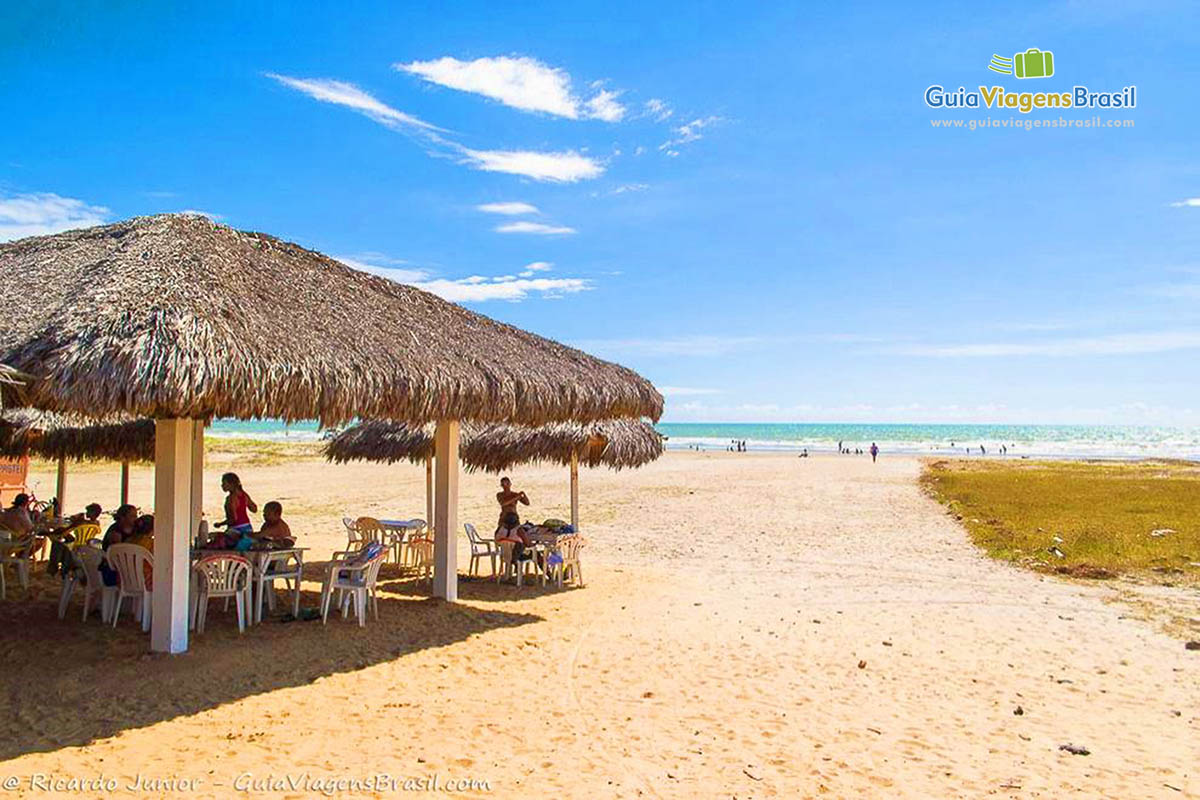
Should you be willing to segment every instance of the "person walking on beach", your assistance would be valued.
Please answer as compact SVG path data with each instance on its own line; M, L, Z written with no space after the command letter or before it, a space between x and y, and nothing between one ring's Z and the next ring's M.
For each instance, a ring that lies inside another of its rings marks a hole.
M876 443L873 442L870 448L870 453L873 463L875 463L878 455L879 449Z

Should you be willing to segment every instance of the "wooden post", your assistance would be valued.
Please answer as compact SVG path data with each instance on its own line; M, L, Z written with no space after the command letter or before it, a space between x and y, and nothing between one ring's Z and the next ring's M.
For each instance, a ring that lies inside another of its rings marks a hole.
M58 516L63 517L67 517L66 506L66 485L67 481L66 462L65 457L60 457L58 461L57 470L56 495L58 503Z
M120 493L120 505L124 505L128 503L129 493L130 470L128 461L122 461L121 466Z
M435 596L452 602L457 600L457 514L459 479L459 457L460 423L456 420L439 420L435 432L436 473L434 514L435 518L433 591Z
M433 456L426 458L426 508L427 516L426 521L428 529L432 530L435 524L434 501L434 475Z
M191 471L190 479L189 526L190 530L189 542L195 539L197 535L203 511L203 488L204 474L203 470L204 454L204 426L202 422L196 421L193 426L190 447Z
M571 521L572 528L577 532L579 531L579 496L578 473L578 454L572 451L570 466L570 489Z
M156 652L183 653L188 647L189 586L190 575L189 550L191 538L190 522L191 484L194 427L201 423L188 419L157 419L155 441L155 537L151 629L151 647Z

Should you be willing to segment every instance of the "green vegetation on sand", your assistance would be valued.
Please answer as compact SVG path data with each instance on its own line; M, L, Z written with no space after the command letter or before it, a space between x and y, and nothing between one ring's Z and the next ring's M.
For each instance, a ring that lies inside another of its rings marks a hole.
M1136 573L1160 582L1200 584L1200 466L1182 462L1139 462L1135 463L938 461L927 464L922 480L923 487L965 525L975 543L992 556L1039 569L1084 577L1104 578L1119 573Z

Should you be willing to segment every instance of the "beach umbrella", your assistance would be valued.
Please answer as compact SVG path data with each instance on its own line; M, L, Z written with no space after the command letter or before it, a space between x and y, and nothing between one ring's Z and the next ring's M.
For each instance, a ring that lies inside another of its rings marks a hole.
M648 423L631 419L617 419L591 423L563 422L534 426L491 424L464 426L459 456L467 468L499 473L519 464L535 462L556 463L570 468L571 525L579 530L578 468L581 463L590 467L606 466L615 470L638 467L657 459L663 451L663 437ZM414 426L384 421L367 421L343 430L326 443L325 456L336 463L361 460L389 463L408 460L414 463L426 462L435 455L434 430L428 426Z
M461 420L531 424L661 415L662 397L649 382L628 369L483 316L415 288L352 269L324 255L265 234L239 231L198 215L162 215L0 244L0 304L0 362L29 376L20 390L23 406L96 418L121 414L155 419L156 531L152 648L174 652L187 648L188 544L199 520L204 424L215 417L309 419L333 426L359 418L388 418L419 424L436 421L435 594L453 600L457 594L455 551L459 426Z
M120 504L128 502L129 462L153 462L155 422L149 419L119 418L99 420L28 409L13 409L0 416L0 456L15 458L30 455L58 462L56 495L61 513L65 513L67 466L68 461L112 460L121 463Z

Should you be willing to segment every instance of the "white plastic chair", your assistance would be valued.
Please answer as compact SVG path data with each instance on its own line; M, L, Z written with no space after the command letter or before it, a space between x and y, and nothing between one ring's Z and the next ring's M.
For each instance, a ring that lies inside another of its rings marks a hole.
M99 594L101 602L101 621L107 623L117 591L117 587L105 586L99 568L104 558L104 552L98 548L84 543L66 555L67 562L64 566L62 591L58 612L59 620L64 619L67 607L77 585L82 584L84 593L83 597L82 620L86 621L91 610L93 597Z
M564 580L569 575L577 587L583 586L579 554L586 542L580 534L573 534L559 539L557 543L549 549L545 557L544 580L548 579L554 581L558 588L562 588Z
M37 537L30 536L26 538L0 539L0 599L6 599L5 567L13 566L22 589L28 589L31 570L36 552L40 545Z
M362 542L362 538L358 530L356 520L348 517L343 517L342 521L347 533L347 550L354 550L361 546Z
M198 633L204 633L209 600L225 597L227 609L228 598L234 598L236 607L239 633L245 630L247 610L252 609L250 594L250 561L243 557L231 554L218 554L202 558L193 568L197 581L193 610L193 625Z
M263 607L264 601L270 610L274 610L275 604L274 580L284 580L288 582L288 589L293 595L293 617L299 617L301 583L303 566L301 556L297 551L267 551L260 554L253 580L258 586L258 600L254 609L255 622L261 622L263 615Z
M421 576L422 580L432 581L434 562L434 540L428 536L420 535L409 538L407 544L413 568Z
M531 558L516 561L514 557L515 546L513 542L508 540L501 540L497 542L500 554L500 571L496 573L496 581L509 578L510 573L515 573L516 585L520 588L523 584L525 575L532 571L536 575L538 571L536 560L536 554L531 546L525 549Z
M497 574L498 567L497 562L500 552L496 542L483 539L477 531L474 525L469 523L463 523L471 548L471 557L468 571L471 576L477 573L480 560L484 558L490 558L493 575Z
M111 615L112 626L116 628L123 602L127 597L133 600L144 631L149 631L151 620L151 591L146 584L146 567L153 568L153 556L145 547L129 544L114 544L109 547L106 556L108 563L118 573L119 585Z
M369 600L378 621L378 607L376 585L378 573L387 555L385 548L373 558L366 561L357 561L362 556L359 551L334 553L329 564L329 570L322 588L321 605L323 625L326 621L334 591L338 592L338 603L345 619L352 604L360 627L365 627L367 605Z
M426 536L428 526L425 520L418 518L414 518L407 521L407 528L402 532L401 540L398 544L398 557L397 564L406 565L415 560L413 555L410 551L409 544L412 540Z

